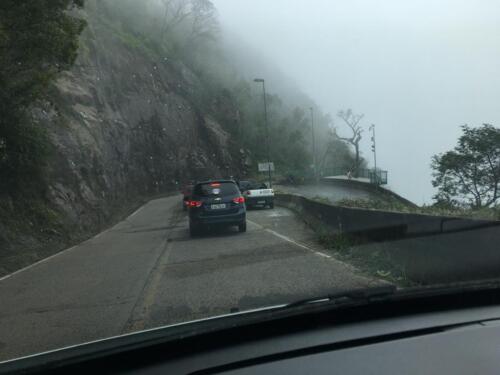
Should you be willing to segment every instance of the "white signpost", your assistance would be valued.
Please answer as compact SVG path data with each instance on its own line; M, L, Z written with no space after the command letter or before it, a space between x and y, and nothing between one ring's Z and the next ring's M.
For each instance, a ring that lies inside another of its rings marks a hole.
M258 163L258 171L261 172L268 172L269 170L273 172L274 172L275 168L274 169L274 164L273 162L267 163L267 162L265 163Z

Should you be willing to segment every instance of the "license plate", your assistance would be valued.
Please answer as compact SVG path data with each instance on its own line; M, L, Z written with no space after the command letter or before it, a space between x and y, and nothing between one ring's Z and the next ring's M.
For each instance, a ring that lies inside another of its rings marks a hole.
M212 204L211 207L211 209L217 210L218 209L224 209L226 208L226 204Z
M256 203L260 204L264 204L267 202L263 201L259 201Z

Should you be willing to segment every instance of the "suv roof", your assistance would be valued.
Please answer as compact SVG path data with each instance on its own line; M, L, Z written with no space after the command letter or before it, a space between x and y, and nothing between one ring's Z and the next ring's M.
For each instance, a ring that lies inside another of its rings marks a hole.
M218 183L232 183L236 184L237 183L233 180L221 179L215 179L213 180L209 180L197 182L196 185L201 184Z

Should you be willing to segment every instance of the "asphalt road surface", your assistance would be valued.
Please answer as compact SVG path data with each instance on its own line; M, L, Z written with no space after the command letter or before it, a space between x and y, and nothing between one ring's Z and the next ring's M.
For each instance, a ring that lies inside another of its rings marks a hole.
M289 302L309 296L315 296L342 289L375 285L378 281L366 278L350 267L332 258L314 243L314 234L290 211L283 208L253 210L248 212L248 232L239 234L236 228L228 228L193 239L189 238L187 217L181 208L181 197L176 196L151 201L121 223L83 243L6 277L0 279L0 361L139 330L221 314Z
M274 187L278 190L287 193L298 194L308 198L312 198L319 197L328 199L329 201L333 203L343 199L376 199L385 198L364 190L349 186L340 186L324 183L317 185L299 185L295 186L289 185L279 185Z

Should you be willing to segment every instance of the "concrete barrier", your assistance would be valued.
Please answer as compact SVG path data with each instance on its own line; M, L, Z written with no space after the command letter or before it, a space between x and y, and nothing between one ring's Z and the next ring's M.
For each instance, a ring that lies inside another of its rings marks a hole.
M475 220L462 218L403 213L342 207L316 201L292 194L278 194L275 198L276 203L296 211L311 227L319 232L333 234L342 233L360 240L360 245L354 247L352 251L358 256L373 256L373 252L384 252L383 256L390 258L400 267L404 269L409 279L425 284L443 282L471 280L500 277L500 221Z

